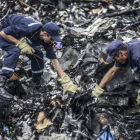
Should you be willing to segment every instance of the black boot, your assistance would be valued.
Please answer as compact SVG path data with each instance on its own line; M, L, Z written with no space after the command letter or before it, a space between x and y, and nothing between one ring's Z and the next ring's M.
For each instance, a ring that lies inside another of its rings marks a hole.
M41 87L41 77L33 77L32 80L32 84L33 88L40 89Z
M13 98L13 96L7 92L4 88L7 78L4 76L0 75L0 98L7 100L12 100Z

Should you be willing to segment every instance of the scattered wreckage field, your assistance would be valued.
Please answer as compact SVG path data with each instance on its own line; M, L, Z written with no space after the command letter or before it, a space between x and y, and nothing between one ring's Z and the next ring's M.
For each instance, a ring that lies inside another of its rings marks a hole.
M67 0L40 0L36 1L32 0L18 0L12 1L2 0L0 6L1 11L0 14L1 19L5 14L24 14L30 16L43 23L50 21L54 22L60 27L61 31L62 43L58 43L54 48L56 52L59 61L63 69L70 77L81 89L80 93L75 94L68 91L64 96L63 93L62 88L57 80L57 74L52 68L49 60L44 55L45 69L41 81L42 85L40 89L36 90L31 82L31 75L30 62L27 57L21 55L15 72L20 77L19 80L15 80L11 79L7 81L6 88L8 92L14 96L14 100L8 100L5 98L0 98L0 140L67 140L140 140L140 110L136 105L137 89L139 88L140 78L138 74L134 74L129 67L123 68L116 76L110 84L108 84L103 95L99 99L95 99L89 96L95 85L100 82L105 73L113 66L113 62L110 64L106 64L104 60L105 60L107 56L105 51L110 42L117 39L127 42L134 38L140 37L140 2L136 0L99 0L87 1L81 0L77 1ZM2 69L3 60L3 56L7 53L1 50L0 53L0 66Z

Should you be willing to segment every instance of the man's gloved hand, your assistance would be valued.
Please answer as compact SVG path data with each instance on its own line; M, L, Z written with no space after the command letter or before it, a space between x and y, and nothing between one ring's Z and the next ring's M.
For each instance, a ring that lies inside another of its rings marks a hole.
M104 91L104 89L100 88L97 84L92 92L92 95L98 98Z
M137 105L140 105L140 88L138 91L138 95L136 101L137 101Z
M76 92L80 90L80 88L79 88L75 85L73 83L67 75L65 74L63 77L58 79L58 80L61 84L63 88L63 93L64 95L66 91L71 91L69 92L78 93Z
M25 37L21 38L19 42L16 46L21 50L21 54L27 54L32 55L35 51L27 42L25 38L23 38Z

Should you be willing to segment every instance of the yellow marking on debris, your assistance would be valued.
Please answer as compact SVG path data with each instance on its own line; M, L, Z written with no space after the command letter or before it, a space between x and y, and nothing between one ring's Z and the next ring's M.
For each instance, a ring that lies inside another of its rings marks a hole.
M37 123L34 124L35 128L38 130L40 130L45 128L52 124L52 123L46 116L46 115L44 111L40 111L42 112L39 112L37 119Z

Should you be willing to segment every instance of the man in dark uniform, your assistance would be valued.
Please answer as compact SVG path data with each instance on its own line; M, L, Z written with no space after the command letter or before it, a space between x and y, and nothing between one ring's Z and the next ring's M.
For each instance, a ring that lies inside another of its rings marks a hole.
M134 39L129 42L125 44L120 40L113 41L107 48L107 51L108 57L106 61L109 63L113 60L115 60L115 64L106 74L101 81L99 85L96 86L92 92L93 95L98 98L104 91L104 87L114 78L115 74L119 71L121 67L124 67L128 65L131 66L132 70L137 73L137 72L140 73L140 38L136 38L138 39ZM140 106L140 91L138 91L137 104L139 104Z
M70 91L76 93L78 89L69 78L63 71L57 59L54 51L52 47L52 45L54 41L58 42L62 42L59 36L59 32L60 32L59 28L55 23L51 22L49 22L44 25L37 21L32 18L24 16L25 15L6 15L6 16L2 18L1 23L0 30L1 28L0 37L0 47L7 52L7 54L4 58L4 61L1 73L0 74L0 96L4 98L11 99L13 98L13 96L7 93L4 87L6 79L12 77L13 74L17 64L19 57L20 54L25 54L31 60L32 78L33 83L37 85L39 82L41 78L40 78L43 73L44 67L43 54L39 47L41 45L43 46L46 51L46 57L47 57L52 60L51 61L53 66L58 73L60 77L60 79L59 80L63 88L63 93L67 92L65 91Z

